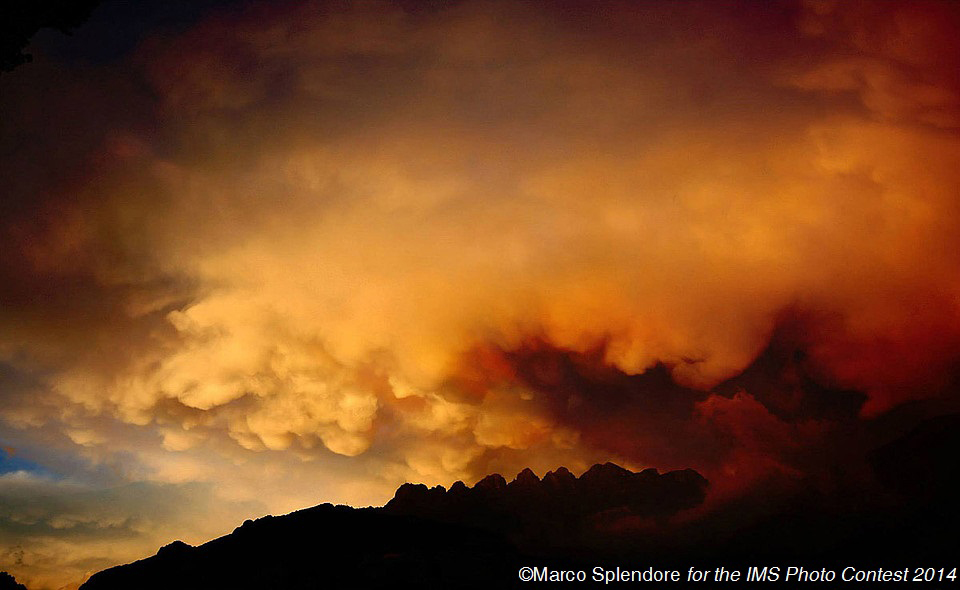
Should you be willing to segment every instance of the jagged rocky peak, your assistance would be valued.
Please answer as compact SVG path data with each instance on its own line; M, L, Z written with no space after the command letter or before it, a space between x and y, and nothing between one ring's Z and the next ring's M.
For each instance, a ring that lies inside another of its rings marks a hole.
M622 467L611 462L607 462L603 464L597 464L593 466L580 476L581 481L587 483L598 482L611 482L625 479L634 475L634 473Z
M416 506L418 512L434 510L441 503L447 498L447 491L441 484L430 488L423 484L404 483L397 490L394 497L387 505L404 506L412 509Z
M424 496L428 490L426 484L404 483L396 490L394 498L398 500L403 500L417 498Z
M448 492L441 485L430 488L422 484L404 483L384 508L389 512L437 517L455 520L481 519L485 511L502 515L518 511L537 512L554 511L591 513L614 508L625 508L642 515L671 513L697 505L704 499L708 483L698 472L688 469L659 474L655 468L635 473L612 462L592 466L577 479L565 466L549 472L541 479L529 468L524 469L509 483L499 474L487 475L471 488L460 481L453 484Z
M192 549L194 547L180 540L176 540L158 549L157 555L165 555L178 554Z
M554 488L569 488L575 485L577 478L565 467L562 466L553 471L548 471L544 476L542 482L549 487Z
M537 487L541 482L540 478L529 468L526 468L522 470L508 486L526 488Z
M502 475L494 473L485 477L475 484L473 490L488 491L497 491L505 489L507 487L507 483Z

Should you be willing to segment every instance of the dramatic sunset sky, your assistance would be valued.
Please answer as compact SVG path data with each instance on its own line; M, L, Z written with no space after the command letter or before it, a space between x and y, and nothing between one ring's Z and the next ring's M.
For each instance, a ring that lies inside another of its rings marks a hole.
M99 569L149 555L175 538L196 544L228 532L248 518L329 502L379 506L405 481L440 484L568 466L574 473L608 459L629 467L696 468L712 482L708 507L760 488L817 480L836 456L879 440L875 424L906 403L925 408L955 408L960 347L960 5L948 2L409 2L143 3L103 2L71 36L43 29L27 49L34 60L0 76L0 567L35 589L75 585Z

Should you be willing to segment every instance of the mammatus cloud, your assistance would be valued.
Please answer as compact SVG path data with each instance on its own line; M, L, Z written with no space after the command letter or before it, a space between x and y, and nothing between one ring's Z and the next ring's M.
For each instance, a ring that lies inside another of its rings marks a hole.
M711 494L733 494L766 478L802 478L814 468L808 454L850 424L912 400L940 396L952 379L960 340L957 212L960 154L955 6L945 3L811 3L740 7L690 3L591 7L467 2L423 12L392 4L249 6L217 12L179 36L149 38L122 64L68 68L38 61L3 79L4 176L13 179L3 205L0 353L11 377L2 401L4 437L114 466L122 481L205 486L231 501L263 500L276 513L325 500L380 504L403 480L444 483L530 467L541 474L562 464L576 471L612 459L631 467L698 468L714 483ZM795 315L805 336L783 345L803 361L772 361L771 344Z

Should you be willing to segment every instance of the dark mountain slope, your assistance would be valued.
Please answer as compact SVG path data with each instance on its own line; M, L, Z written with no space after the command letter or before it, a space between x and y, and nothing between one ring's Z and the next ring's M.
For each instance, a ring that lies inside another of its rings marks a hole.
M386 507L357 509L326 504L285 515L248 521L228 535L196 547L177 541L160 549L156 556L96 573L82 586L83 590L155 589L366 588L405 587L430 588L485 588L509 586L517 577L517 567L529 556L550 556L557 547L580 547L593 541L605 514L665 517L702 502L708 482L692 469L659 475L654 469L635 473L610 463L595 466L578 478L562 467L541 480L527 469L508 485L501 475L488 476L469 489L459 481L448 490L405 483Z
M847 567L900 569L922 567L953 569L960 547L956 533L960 522L955 454L960 447L960 414L925 421L908 434L877 449L870 457L876 482L863 487L826 491L803 485L793 495L770 498L761 490L693 517L682 510L700 506L709 483L692 469L659 474L654 469L634 473L610 463L594 466L578 478L562 467L540 478L526 469L508 483L501 475L489 475L471 488L458 481L450 489L405 483L385 507L357 509L327 504L277 517L248 521L232 533L195 548L176 541L149 558L96 573L80 590L160 589L361 588L502 588L524 586L517 577L520 566L543 566L592 572L595 566L638 568L737 568L802 565L810 569Z
M0 590L27 590L26 587L18 583L14 577L5 571L0 571Z
M96 573L81 587L87 590L114 589L196 589L375 588L396 587L404 581L422 588L478 587L469 580L463 581L464 570L507 579L516 556L515 550L501 538L478 530L406 516L386 514L377 509L361 509L326 504L278 517L266 517L245 523L231 534L195 547L177 541L160 549L156 556Z

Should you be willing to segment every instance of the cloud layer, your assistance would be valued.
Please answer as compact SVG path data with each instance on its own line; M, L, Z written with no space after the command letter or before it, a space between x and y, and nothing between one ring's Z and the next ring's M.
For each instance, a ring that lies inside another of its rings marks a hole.
M912 400L942 396L954 378L959 342L960 89L956 7L948 3L602 4L463 2L432 9L395 4L254 4L221 9L178 35L154 35L119 63L62 65L45 59L3 77L3 177L10 179L0 230L0 345L3 436L35 453L74 457L91 470L110 464L124 485L203 486L229 501L261 500L274 512L325 501L381 504L403 480L447 484L491 472L584 467L612 459L633 467L697 468L729 494L768 477L797 478L811 470L810 450L830 444L838 430Z

